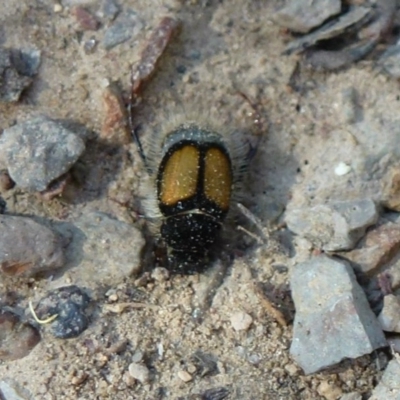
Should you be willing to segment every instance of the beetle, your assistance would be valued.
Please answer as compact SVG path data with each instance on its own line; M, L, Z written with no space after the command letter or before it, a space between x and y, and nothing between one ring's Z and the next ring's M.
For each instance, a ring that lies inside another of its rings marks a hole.
M238 132L229 133L205 123L185 117L175 118L170 126L160 132L156 131L143 144L136 129L131 130L138 148L140 156L150 177L150 181L146 183L143 204L147 218L151 221L151 230L166 247L168 269L182 273L192 273L204 270L208 265L225 220L229 212L232 201L237 197L241 181L246 168L251 148L248 142L241 140Z

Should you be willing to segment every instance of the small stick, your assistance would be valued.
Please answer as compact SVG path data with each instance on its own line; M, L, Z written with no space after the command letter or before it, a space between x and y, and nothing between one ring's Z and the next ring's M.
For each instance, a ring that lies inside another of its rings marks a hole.
M58 316L58 314L55 314L43 320L39 319L35 311L34 310L32 303L32 301L29 301L29 308L32 315L36 322L43 325L43 324L47 324L55 320Z

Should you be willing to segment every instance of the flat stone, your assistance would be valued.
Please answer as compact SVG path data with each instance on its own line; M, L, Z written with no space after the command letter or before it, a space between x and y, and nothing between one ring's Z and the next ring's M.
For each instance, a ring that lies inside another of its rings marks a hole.
M302 0L292 0L282 9L273 16L273 20L280 25L293 31L301 33L306 33L312 29L322 24L327 19L337 14L341 11L341 4L340 0L320 0L316 1Z
M73 132L65 127L60 122L54 121L46 117L37 117L4 130L3 134L0 139L0 158L4 159L11 177L19 187L26 189L37 191L42 191L46 189L49 183L68 171L81 155L85 149L85 145L82 139Z
M355 264L357 268L366 273L372 273L389 261L400 251L400 225L393 223L387 223L368 231L365 236L355 249L348 252L341 252L340 256L350 261Z
M383 308L381 312L378 317L378 321L379 321L383 330L387 332L395 332L400 333L400 299L393 294L389 294L384 297L384 303Z
M398 399L400 398L400 360L396 358L389 362L379 384L375 387L369 400Z
M295 267L291 275L290 284L296 311L294 323L293 338L290 353L306 374L314 373L334 365L346 358L356 358L369 353L380 347L386 346L386 340L380 325L370 307L362 288L358 285L353 271L347 262L333 259L327 256L322 255L300 264Z
M60 224L57 229L65 236L69 236L70 242L66 250L67 265L70 269L69 274L76 282L87 281L89 285L108 284L118 284L125 278L137 273L141 266L141 252L145 242L141 232L135 226L114 219L104 213L96 212L91 212L80 217L73 226Z
M103 41L103 45L106 50L109 50L114 47L136 36L143 28L143 23L137 14L133 10L128 10L116 18L112 26L107 29L104 36Z
M21 275L30 276L34 275L38 273L58 268L64 265L64 255L61 241L59 237L48 228L27 217L0 215L0 271L6 275L15 276Z
M335 251L352 249L365 232L368 227L376 223L378 216L378 212L375 203L370 199L355 200L336 202L324 205L318 205L312 208L296 209L287 212L285 219L289 229L293 232L311 241L314 246L325 251Z

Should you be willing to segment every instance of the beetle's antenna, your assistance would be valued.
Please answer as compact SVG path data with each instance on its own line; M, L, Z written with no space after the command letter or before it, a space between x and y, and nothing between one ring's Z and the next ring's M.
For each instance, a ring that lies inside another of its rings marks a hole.
M139 138L138 132L133 125L133 110L134 106L133 103L135 98L135 105L137 105L137 97L135 92L134 94L134 82L133 71L132 69L131 78L131 87L128 106L128 122L131 133L132 136L134 141L138 148L139 154L144 164L147 166L147 161L144 152L142 144Z

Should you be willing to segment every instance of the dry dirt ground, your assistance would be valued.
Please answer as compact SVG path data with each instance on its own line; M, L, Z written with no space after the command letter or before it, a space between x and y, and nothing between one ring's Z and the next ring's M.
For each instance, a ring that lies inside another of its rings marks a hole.
M136 37L107 51L100 44L107 27L104 23L97 32L82 31L67 7L56 13L51 0L7 0L0 5L0 41L4 47L36 47L42 51L42 64L32 86L18 104L0 105L0 126L4 128L38 114L80 122L94 133L78 166L81 181L69 190L67 198L43 202L34 194L15 189L5 194L9 212L72 222L83 213L97 209L144 228L137 212L140 208L139 182L145 173L134 145L116 146L103 143L99 138L104 117L102 97L107 81L119 81L125 91L129 89L130 67L138 58L146 39L162 17L169 14L182 22L180 35L173 39L154 76L144 90L142 103L135 116L135 123L141 126L141 134L166 123L179 109L206 114L218 125L245 132L252 127L251 107L237 92L243 91L264 110L268 123L245 184L244 204L268 226L274 226L289 202L312 204L318 187L322 196L342 198L344 192L350 196L375 190L373 183L335 181L334 167L339 161L352 162L353 139L346 127L345 104L341 101L343 91L351 87L356 88L366 116L396 121L398 85L373 70L371 61L364 61L338 73L302 73L299 83L303 90L296 92L288 87L297 59L281 56L286 34L270 21L271 13L284 4L276 0L184 1L118 0L122 13L132 8L145 24ZM0 379L12 380L27 390L34 399L218 399L217 393L204 395L208 389L227 388L227 399L335 399L354 390L367 398L379 379L388 357L384 351L348 362L331 371L306 377L289 357L292 325L281 327L268 312L256 291L256 284L285 291L291 266L309 256L308 250L301 247L259 245L244 234L233 252L235 257L208 307L202 310L201 318L196 318L196 297L207 283L207 276L174 276L166 280L138 281L138 277L128 277L122 282L98 282L89 278L76 282L66 274L59 279L90 289L97 308L88 329L75 339L63 340L53 338L47 326L43 329L41 342L24 359L0 363ZM38 300L54 283L44 279L16 280L1 279L0 292L16 291L21 305L27 307L28 300ZM128 365L139 359L150 371L150 380L142 384L129 377ZM234 331L230 317L242 310L251 316L252 323L248 331ZM112 302L145 302L145 308L113 313L106 306ZM93 54L86 54L82 44L93 36L100 42ZM95 15L101 3L93 0L88 7ZM182 371L190 373L192 379L184 383ZM307 179L307 186L298 186Z

